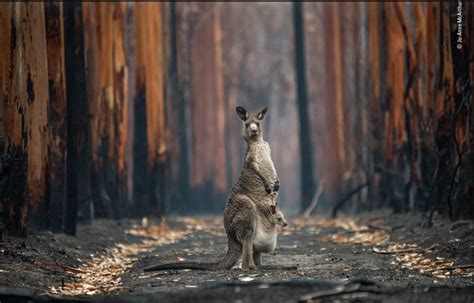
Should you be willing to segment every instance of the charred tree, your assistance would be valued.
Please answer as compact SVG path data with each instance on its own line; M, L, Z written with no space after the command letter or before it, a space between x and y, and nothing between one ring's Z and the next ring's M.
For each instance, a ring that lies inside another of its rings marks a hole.
M24 72L19 74L20 80L26 84L23 88L27 95L23 95L27 102L28 106L28 141L27 145L28 157L28 174L27 178L28 190L28 201L30 211L29 222L33 227L38 229L49 228L48 204L49 196L49 184L47 180L49 176L48 149L50 137L50 129L48 123L49 104L48 103L48 81L46 39L46 35L44 13L44 7L39 3L22 3L21 10L27 22L20 22L20 29L22 32L22 38L21 42L24 48L24 61L19 64L23 64ZM27 76L22 79L22 75Z
M4 3L1 8L2 12L1 21L2 31L6 40L2 45L2 97L6 106L5 124L7 147L2 169L2 196L6 225L11 235L20 236L26 236L26 229L27 217L35 228L49 228L48 211L49 188L48 177L48 146L50 137L48 123L48 84L45 22L43 5L39 3Z
M462 176L465 182L460 188L460 193L462 193L465 202L470 203L466 206L472 211L469 211L469 216L473 218L472 209L474 209L474 130L474 115L473 111L474 99L474 28L474 2L469 2L466 6L465 16L466 14L465 23L466 27L464 32L467 39L465 54L468 58L470 73L469 71L470 83L470 89L468 98L470 98L469 103L470 108L469 121L469 126L468 130L469 132L467 144L468 145L465 157L464 167L465 169Z
M313 149L310 134L310 125L308 113L308 101L306 75L304 32L304 20L302 10L303 2L293 2L293 24L294 32L295 54L295 68L297 92L299 121L300 139L300 151L301 187L301 208L306 209L312 199L315 189L315 183L313 169Z
M90 148L89 105L86 96L86 79L84 49L83 17L81 4L76 2L64 3L65 51L66 81L67 87L67 130L68 134L67 139L67 150L68 154L67 161L67 201L65 209L64 231L68 234L75 235L79 208L84 219L91 220L91 200L90 177Z
M472 131L471 119L473 107L472 96L472 71L473 59L472 50L474 36L472 32L473 18L472 13L473 3L462 2L462 6L459 10L459 3L450 3L451 46L452 52L453 76L453 97L454 109L452 115L452 122L451 137L454 142L455 152L456 150L454 169L452 173L447 195L447 201L450 219L469 218L474 218L474 204L472 199L474 195L474 175L472 163L474 154L473 148Z
M133 135L133 128L131 128L131 120L129 114L130 106L129 96L128 92L129 78L125 40L129 38L126 33L127 2L113 3L113 19L112 23L113 45L113 85L114 89L113 96L114 103L113 120L110 122L114 125L115 139L111 144L115 150L114 168L116 172L115 187L119 212L119 216L121 217L128 213L129 203L129 191L133 189L129 185L130 174L133 162L129 160L129 156L131 140L130 131Z
M178 50L178 44L179 34L181 34L179 25L183 21L178 17L177 2L170 2L170 8L169 24L170 32L170 42L171 54L170 73L172 104L172 108L174 103L176 119L174 127L177 131L177 136L178 138L176 143L178 155L177 158L177 162L172 163L178 166L177 177L177 184L176 189L179 193L176 198L176 203L178 203L180 209L185 209L185 204L188 200L189 182L189 167L188 158L187 127L178 122L186 121L186 99L184 95L183 83L182 79L183 75L180 74L179 65L183 66L180 55L182 51Z
M101 39L104 31L103 24L103 15L100 4L88 2L83 2L84 32L84 38L85 48L88 96L91 116L90 124L91 130L91 151L92 155L91 174L91 190L94 209L94 216L101 217L112 217L113 212L110 198L105 187L104 174L104 163L107 157L107 153L104 149L103 143L104 139L107 135L104 121L104 117L108 113L103 109L106 108L104 95L106 96L102 89L103 79L103 69L108 66L102 57L103 51L99 52L99 44L103 45L106 42Z
M437 108L436 95L436 84L438 80L438 71L440 63L440 53L438 50L440 43L440 3L428 3L426 9L426 39L425 43L426 53L426 65L425 72L426 90L425 109L423 115L423 126L420 146L421 158L420 167L422 171L422 186L425 188L422 209L424 211L428 211L431 205L428 197L429 193L427 189L431 187L435 173L436 163L436 152L433 148L435 145L434 127L430 127L436 120L436 112Z
M445 211L446 195L447 190L445 184L449 184L450 176L453 171L453 165L456 154L454 143L451 137L454 110L453 93L453 71L451 49L449 4L441 3L440 6L439 38L440 62L437 72L437 81L435 91L435 101L438 109L436 130L435 131L435 142L437 151L436 164L436 168L428 200L430 204L430 214L428 223L431 224L433 215L436 210L441 210Z
M60 2L46 2L44 5L45 13L48 65L49 102L50 104L49 123L51 128L51 140L49 148L50 173L49 177L50 187L50 196L49 205L51 225L53 231L58 232L62 231L63 225L63 211L66 198L66 126L67 117L66 94L64 60L64 43L63 20L63 4Z
M26 108L24 100L19 97L19 80L17 74L20 67L19 48L22 47L20 43L21 36L19 21L21 17L15 9L16 3L0 3L1 14L0 23L3 33L0 37L2 46L0 63L1 67L2 101L3 121L2 155L1 185L0 190L3 207L3 219L5 227L12 236L26 236L27 232L26 224L27 210L27 187L26 183L27 173L27 154L26 147L27 139Z
M166 156L166 152L164 102L164 71L163 38L162 3L141 3L135 7L135 18L136 22L135 27L136 39L136 91L138 95L143 94L145 98L144 103L145 107L146 125L146 171L147 175L146 182L146 191L148 211L155 215L162 216L164 209L164 194L165 188L163 182ZM134 107L138 115L143 112L141 109ZM137 186L137 179L133 182ZM134 138L139 141L139 136ZM140 167L140 162L135 164ZM140 128L137 123L136 128Z

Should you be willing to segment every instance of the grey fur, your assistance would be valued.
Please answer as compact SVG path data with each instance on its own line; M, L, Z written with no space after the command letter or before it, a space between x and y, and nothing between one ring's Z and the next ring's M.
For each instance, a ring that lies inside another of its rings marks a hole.
M210 270L229 269L233 267L242 256L242 270L254 269L258 266L265 268L261 263L261 253L272 252L276 245L276 225L287 226L285 216L275 202L279 185L277 174L271 158L269 145L263 138L260 123L264 118L268 108L265 108L254 116L250 117L247 111L242 107L237 107L236 112L243 122L243 136L247 144L243 169L239 178L230 191L224 213L223 221L228 240L228 247L226 255L219 261L214 263L192 262L181 262L158 265L145 269L145 271L150 271L172 269L193 269ZM257 125L257 129L249 127L253 123ZM291 267L280 267L286 269L294 269Z

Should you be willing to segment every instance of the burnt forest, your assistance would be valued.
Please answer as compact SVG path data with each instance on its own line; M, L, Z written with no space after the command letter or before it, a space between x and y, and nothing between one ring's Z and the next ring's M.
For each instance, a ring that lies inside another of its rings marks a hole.
M0 2L0 302L431 302L474 302L474 3L469 1L427 2L39 2Z

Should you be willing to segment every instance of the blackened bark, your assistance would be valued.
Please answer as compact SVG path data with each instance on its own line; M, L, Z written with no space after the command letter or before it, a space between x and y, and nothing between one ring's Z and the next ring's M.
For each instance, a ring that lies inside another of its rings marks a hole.
M133 187L134 193L133 192L135 211L136 209L136 215L143 216L147 214L148 210L147 191L148 187L147 166L147 134L146 113L145 90L143 87L137 95L134 103L135 105L134 114L135 112L134 142L133 146L134 166L133 177L134 183Z
M302 11L303 2L293 2L293 9L294 38L295 46L295 64L297 92L299 118L300 138L301 179L302 188L301 189L302 204L301 205L302 209L306 209L310 202L315 188L315 183L313 171L313 150L310 133L310 123L308 113L308 99L307 92L305 55L304 34L304 21Z
M68 181L67 186L67 202L65 207L64 226L64 232L71 235L76 235L76 225L79 206L84 210L85 216L90 218L91 197L90 180L90 147L89 108L86 96L86 79L84 53L82 6L80 2L65 2L64 7L65 17L64 21L65 31L65 50L66 72L67 94L67 130L68 134L67 141L67 177Z
M27 189L26 185L27 171L27 155L24 150L18 147L10 147L8 153L3 160L2 173L0 177L0 196L2 197L3 207L3 218L5 226L11 236L23 237L27 237L27 229L26 222L28 206L27 205Z
M45 15L48 63L48 79L50 108L49 115L49 121L51 128L51 142L49 148L50 173L49 177L50 187L49 214L51 227L54 232L58 232L62 231L63 225L63 209L66 198L66 97L64 73L64 52L62 4L58 2L48 2L44 4L45 11Z
M165 212L165 163L159 163L152 168L151 172L148 173L148 207L151 214L157 216L158 218L162 218Z
M170 15L171 39L171 79L174 99L175 98L178 104L178 113L179 121L186 121L186 112L185 114L186 107L184 95L179 86L178 79L178 64L177 27L178 22L176 8L176 2L171 2L170 7L171 12ZM180 127L178 133L179 139L179 173L178 186L180 194L180 200L186 203L188 195L189 186L188 182L189 178L189 166L187 158L188 149L187 142L187 127Z
M452 56L454 89L453 94L454 108L452 122L451 137L453 138L457 156L455 169L451 177L451 183L447 197L449 214L451 219L468 218L474 218L474 203L472 199L473 170L472 161L473 153L470 149L474 148L469 142L469 131L472 131L472 127L469 122L472 111L472 104L470 98L472 98L472 82L470 72L470 55L472 51L469 44L472 36L472 26L470 29L468 23L473 21L469 11L471 3L463 2L461 29L462 34L458 35L458 28L460 24L456 22L458 17L458 2L453 3L449 3L450 13L451 44Z
M94 207L94 217L99 217L108 218L112 217L113 212L112 209L111 201L107 192L105 188L103 175L102 170L103 165L101 163L99 169L92 169L91 174L91 190ZM99 161L102 163L102 159Z

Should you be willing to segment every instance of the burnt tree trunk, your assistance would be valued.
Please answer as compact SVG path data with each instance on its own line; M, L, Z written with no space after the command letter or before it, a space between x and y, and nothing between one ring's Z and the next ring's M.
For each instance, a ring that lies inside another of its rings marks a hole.
M437 150L436 170L428 198L431 208L429 220L430 225L432 217L435 210L445 210L444 203L446 200L446 184L449 184L450 176L452 174L454 159L456 156L455 148L451 136L454 108L453 95L453 71L451 51L449 4L441 3L440 5L439 40L440 62L437 72L437 82L435 85L435 93L434 93L436 105L438 109L437 118L437 123L435 133L435 142Z
M178 65L178 57L180 53L178 50L178 21L177 7L177 2L170 2L170 15L171 61L171 75L172 95L174 99L172 102L176 104L178 121L186 121L186 101L183 90L181 87ZM186 209L184 204L188 199L189 183L189 171L187 137L187 127L183 126L179 127L179 123L175 124L178 129L178 151L179 149L178 162L179 167L178 174L178 184L177 188L180 196L177 199L180 209Z
M146 131L147 127L146 122L146 117L145 88L139 90L134 102L134 115L135 119L134 136L135 139L133 145L134 164L133 179L134 180L133 191L135 215L144 216L148 213L147 196L147 184L148 180L147 175L147 148Z
M75 235L79 206L83 211L83 215L86 219L90 219L91 213L90 165L90 147L89 108L86 96L86 88L84 50L83 25L82 7L80 3L74 2L65 4L64 8L65 14L64 24L65 28L65 48L66 70L67 96L67 130L68 134L67 141L67 150L68 154L67 161L67 201L65 209L65 215L64 230L66 234Z
M51 142L49 148L50 174L50 197L49 204L51 227L54 232L58 232L62 231L63 225L63 209L66 197L66 122L67 118L66 111L66 91L64 69L64 43L63 20L63 4L60 2L46 2L44 5L45 12L48 64L48 75L49 93L50 113L49 119L51 130Z
M473 4L464 2L462 10L458 11L459 3L450 3L451 46L452 52L453 76L453 83L454 87L453 94L454 111L453 111L451 136L454 142L457 157L454 171L449 186L447 196L451 219L468 218L474 218L473 186L474 182L474 175L472 163L472 159L474 155L472 136L472 127L470 119L472 120L472 74L470 75L472 67L472 56L473 21L472 10Z
M102 149L103 138L106 136L103 119L104 113L103 109L105 103L102 92L100 71L105 65L99 52L100 31L102 34L100 4L97 3L83 2L84 32L85 51L86 59L88 98L90 106L91 119L90 123L91 131L91 151L92 155L91 176L91 190L94 209L94 216L99 217L112 217L112 208L111 201L105 187L104 174L104 159L107 155Z
M26 236L27 196L26 177L27 179L27 161L26 142L27 138L26 113L25 105L23 101L19 96L19 80L17 76L19 67L20 30L19 27L20 17L15 9L15 3L0 3L0 25L3 33L0 37L2 45L0 59L2 92L1 96L2 106L5 104L4 111L4 126L5 136L2 140L6 154L2 154L2 166L0 187L0 191L3 207L3 219L5 227L12 236Z
M313 169L313 151L310 133L310 123L308 113L308 102L306 76L305 52L304 37L304 21L302 11L303 2L293 2L293 20L294 32L295 54L295 68L297 91L299 122L300 133L301 183L301 203L302 209L306 209L311 201L315 188L315 183Z
M474 99L474 30L474 3L472 2L467 4L465 16L466 14L465 22L466 26L465 37L467 37L466 55L469 57L470 79L470 100L468 100L470 107L469 125L468 148L465 158L466 159L465 166L465 182L460 190L466 199L465 201L469 203L468 206L471 210L469 214L471 218L474 217L473 211L474 207L474 115L473 111Z
M128 197L129 189L127 183L131 166L127 158L128 154L130 123L128 112L129 108L128 81L128 70L125 45L126 35L126 24L127 4L123 2L118 3L114 3L112 7L113 11L112 33L113 49L113 84L114 90L113 95L114 105L113 118L112 122L114 127L115 135L115 141L111 142L115 151L114 167L116 171L115 178L115 187L117 199L119 218L128 213L129 204Z
M5 221L10 234L16 236L26 236L26 228L27 212L33 225L39 228L48 227L48 202L49 196L48 181L48 150L49 138L48 115L48 96L46 38L44 11L42 3L16 3L8 4L4 3L0 8L2 12L1 17L2 36L7 41L2 41L1 70L2 96L6 109L5 127L8 144L8 150L3 162L1 187Z
M163 181L166 156L166 152L164 102L164 81L163 79L164 71L162 8L162 3L140 3L135 7L136 33L136 91L139 95L143 93L145 100L144 100L146 123L146 153L147 167L146 192L149 210L153 214L162 216L164 209L164 190ZM137 114L136 119L142 113L140 109L136 107ZM139 141L139 136L134 138ZM136 128L140 127L137 122ZM137 179L134 184L137 186ZM141 163L136 163L137 167Z

